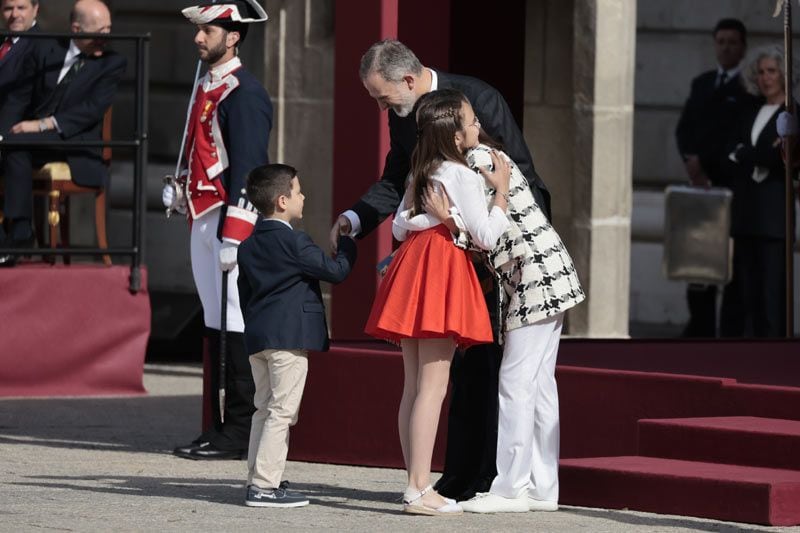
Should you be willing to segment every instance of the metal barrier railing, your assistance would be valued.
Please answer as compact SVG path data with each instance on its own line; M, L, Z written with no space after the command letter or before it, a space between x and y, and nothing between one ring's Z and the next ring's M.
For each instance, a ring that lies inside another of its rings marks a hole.
M22 32L0 31L0 42L8 37L18 37L38 39L50 38L83 39L97 39L127 41L135 41L135 88L134 110L135 130L132 140L90 141L22 141L5 136L0 141L0 151L8 147L55 147L60 148L93 147L130 148L134 151L134 168L132 244L130 247L103 248L81 248L69 246L54 249L52 242L50 248L35 248L35 255L50 255L127 256L131 258L131 268L129 282L130 291L134 293L141 291L141 267L144 257L144 225L146 205L146 192L143 175L147 162L148 137L149 71L149 48L150 34L77 33ZM8 248L4 252L17 255L31 254L32 250L28 248Z

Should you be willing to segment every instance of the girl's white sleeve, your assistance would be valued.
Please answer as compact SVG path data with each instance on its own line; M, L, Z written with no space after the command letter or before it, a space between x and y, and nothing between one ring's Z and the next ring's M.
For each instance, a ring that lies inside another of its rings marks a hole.
M436 218L426 213L423 213L412 217L410 214L411 209L404 209L402 202L394 216L392 227L392 232L395 239L399 241L404 241L410 232L422 231L433 227L441 223Z
M499 238L511 224L502 208L495 206L488 212L482 183L483 177L466 167L459 165L453 165L446 173L447 180L442 180L452 204L456 206L466 228L475 244L485 250L490 250L495 247Z

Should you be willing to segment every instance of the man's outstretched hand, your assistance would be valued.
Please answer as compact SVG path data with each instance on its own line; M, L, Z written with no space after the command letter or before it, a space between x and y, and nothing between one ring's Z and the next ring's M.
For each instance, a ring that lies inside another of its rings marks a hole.
M338 250L338 241L340 235L349 235L353 229L348 218L343 215L340 215L330 231L330 241L331 251L335 254Z

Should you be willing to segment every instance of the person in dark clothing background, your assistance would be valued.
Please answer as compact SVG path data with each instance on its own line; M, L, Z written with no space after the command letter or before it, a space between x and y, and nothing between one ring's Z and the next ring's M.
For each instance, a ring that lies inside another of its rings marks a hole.
M744 24L740 20L727 18L719 21L712 32L718 68L700 74L692 81L690 94L683 109L676 131L677 143L690 183L698 187L730 187L730 177L725 174L722 163L729 138L742 112L754 100L746 91L740 75L740 65L745 54L747 34ZM690 319L682 335L688 337L716 337L716 312L717 286L693 283L688 286L687 297Z

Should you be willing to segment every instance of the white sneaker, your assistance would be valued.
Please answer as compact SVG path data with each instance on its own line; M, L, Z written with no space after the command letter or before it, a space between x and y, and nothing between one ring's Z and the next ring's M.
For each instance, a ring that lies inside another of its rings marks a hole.
M558 502L556 501L538 500L528 496L527 499L528 507L530 511L558 511Z
M478 493L471 499L466 501L460 502L460 506L464 511L476 513L528 512L529 508L526 495L519 498L507 498L490 493Z

